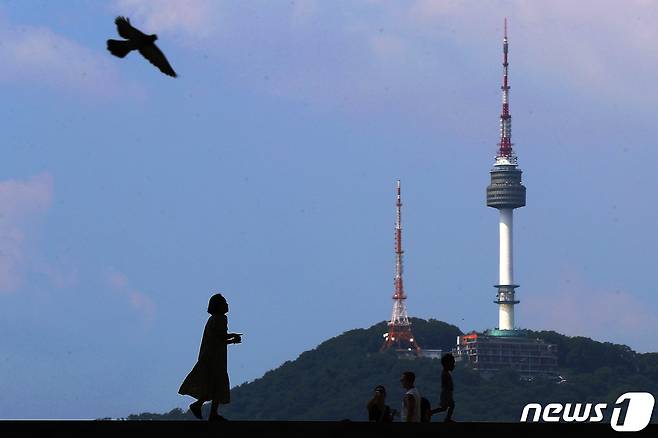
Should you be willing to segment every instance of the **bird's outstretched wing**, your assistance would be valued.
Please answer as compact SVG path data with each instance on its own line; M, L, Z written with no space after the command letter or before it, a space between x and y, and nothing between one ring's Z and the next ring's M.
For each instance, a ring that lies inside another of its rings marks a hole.
M161 50L154 44L148 44L139 48L139 52L152 64L160 69L163 73L173 77L177 77L177 75L167 60L165 56Z
M115 23L117 27L118 34L122 37L126 39L138 39L146 37L146 35L131 25L129 19L125 17L120 16L115 19Z

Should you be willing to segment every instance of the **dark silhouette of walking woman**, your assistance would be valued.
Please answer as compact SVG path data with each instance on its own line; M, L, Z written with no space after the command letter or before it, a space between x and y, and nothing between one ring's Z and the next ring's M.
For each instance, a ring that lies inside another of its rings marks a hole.
M210 316L205 326L197 362L180 387L179 394L192 396L198 400L189 405L190 410L196 418L202 419L202 405L207 401L211 401L210 421L221 421L226 419L218 413L219 404L228 404L230 400L230 389L227 368L227 344L236 344L241 342L240 334L228 332L227 314L229 310L227 302L221 294L215 294L209 299L208 310Z

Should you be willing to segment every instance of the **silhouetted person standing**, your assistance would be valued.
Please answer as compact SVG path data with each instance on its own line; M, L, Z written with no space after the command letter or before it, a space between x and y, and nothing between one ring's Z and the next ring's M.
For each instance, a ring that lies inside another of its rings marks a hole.
M202 406L205 401L211 401L211 408L209 420L225 420L218 412L219 403L226 404L230 402L230 389L227 368L227 344L234 344L242 342L239 334L228 333L227 314L229 310L227 302L221 294L215 294L209 299L208 311L211 315L206 323L197 362L191 372L187 375L178 392L183 395L190 395L198 400L189 405L190 410L198 419L202 419Z
M454 388L451 372L455 367L455 357L450 353L446 353L441 359L443 369L441 377L441 381L442 385L440 397L440 406L430 412L432 414L448 410L444 422L452 422L452 416L455 408L455 404L453 396Z
M415 373L408 371L403 373L400 379L401 385L406 391L403 399L402 414L401 422L420 422L421 409L420 405L421 401L421 396L418 390L415 386Z
M385 404L386 393L385 386L379 385L375 388L373 398L367 403L368 417L369 421L374 422L392 422L395 411L392 411L389 406Z

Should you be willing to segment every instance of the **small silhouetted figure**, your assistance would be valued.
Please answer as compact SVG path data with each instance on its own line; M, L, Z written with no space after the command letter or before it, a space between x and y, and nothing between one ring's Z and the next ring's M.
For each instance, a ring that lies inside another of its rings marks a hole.
M447 410L447 413L444 422L453 422L452 417L455 406L453 395L454 389L453 381L450 372L454 370L455 366L455 357L450 353L446 353L441 359L443 369L441 377L441 384L442 384L440 396L440 404L438 408L432 410L431 414L442 412Z
M228 333L227 321L228 305L224 297L220 294L215 294L210 298L207 312L211 314L205 326L197 362L191 372L187 375L178 392L183 395L190 395L198 400L189 405L190 410L198 419L202 419L202 406L205 401L211 401L211 408L209 420L226 420L216 412L220 404L228 404L230 400L230 392L229 379L227 371L227 344L236 344L241 342L240 334Z
M402 386L406 391L403 400L401 421L406 422L420 422L421 408L420 409L421 396L418 390L415 386L415 372L407 371L402 374L400 381Z
M379 385L375 388L373 398L367 403L368 417L369 421L374 422L392 422L395 414L395 410L391 410L389 406L385 404L386 393L385 386Z
M131 25L129 19L121 16L115 19L115 23L120 36L126 39L126 41L115 40L111 39L107 39L107 49L114 55L123 59L131 50L138 50L140 54L152 64L157 67L165 74L173 77L177 76L175 72L160 49L154 44L158 38L156 34L148 35L145 34Z

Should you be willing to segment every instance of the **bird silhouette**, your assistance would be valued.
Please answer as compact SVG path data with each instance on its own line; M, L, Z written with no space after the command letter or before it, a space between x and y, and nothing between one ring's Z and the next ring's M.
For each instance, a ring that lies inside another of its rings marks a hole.
M127 40L119 40L107 39L107 49L114 55L120 58L124 58L129 53L133 50L138 50L140 54L152 64L157 67L165 74L174 77L178 76L171 66L163 53L154 43L158 38L156 34L149 35L145 34L131 25L129 19L125 17L120 16L115 19L115 23L117 27L118 34Z

